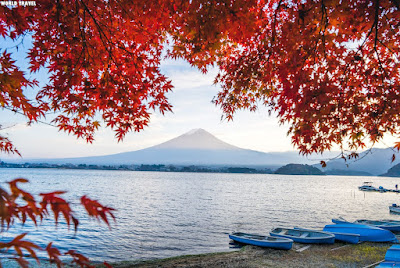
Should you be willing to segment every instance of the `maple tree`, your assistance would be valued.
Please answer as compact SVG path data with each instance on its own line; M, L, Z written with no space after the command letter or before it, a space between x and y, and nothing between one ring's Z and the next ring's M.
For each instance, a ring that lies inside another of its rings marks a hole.
M222 109L229 121L238 109L256 110L259 105L266 105L276 112L282 123L288 123L293 144L303 153L322 152L337 144L354 149L365 146L366 141L377 142L386 132L396 136L399 132L399 17L399 0L349 1L317 0L313 1L255 0L248 1L216 0L173 1L169 0L125 1L60 0L37 2L35 7L0 7L0 34L5 38L16 40L26 34L32 35L33 45L29 52L29 72L35 72L45 67L50 75L47 85L39 89L34 100L29 100L24 93L25 88L37 88L37 81L29 79L15 64L10 53L3 49L0 59L1 105L21 112L33 121L52 111L57 115L53 122L61 129L84 138L89 142L93 141L93 134L100 124L96 119L99 114L106 125L114 130L120 141L129 130L139 131L149 123L151 109L163 113L172 110L165 94L172 89L171 81L161 73L159 67L164 56L184 59L204 72L211 66L216 66L221 70L215 81L223 87L214 100ZM1 137L0 145L6 152L16 150L5 137Z
M215 81L222 86L214 101L222 110L229 121L239 109L255 110L262 104L277 114L281 123L290 124L289 133L295 146L304 154L329 150L335 145L352 150L380 141L385 133L397 136L400 131L400 0L354 0L350 1L316 0L293 1L289 0L206 0L178 1L170 0L104 1L82 0L37 1L34 7L16 7L0 6L0 34L4 39L16 41L29 34L33 39L28 55L30 74L45 68L49 74L48 84L41 87L18 67L11 52L3 48L0 55L0 105L25 115L33 123L52 111L56 116L52 122L60 129L92 142L94 133L100 126L99 118L116 133L117 140L122 140L128 131L139 131L149 123L151 111L169 112L172 108L165 95L172 90L172 83L159 69L163 57L184 59L204 72L215 65L220 71ZM9 153L19 153L8 138L0 135L0 150ZM36 90L36 97L30 100L26 95L26 89ZM400 150L400 141L394 146Z
M367 142L374 143L382 139L384 133L399 135L400 53L400 9L398 0L356 1L321 1L280 1L270 2L256 32L249 38L231 51L229 58L223 58L219 64L222 72L217 78L223 88L216 101L230 118L238 108L256 109L258 101L276 111L282 123L289 123L292 142L303 153L321 152L331 149L334 144L339 144L342 150L346 148L352 150L365 147ZM400 142L395 146L400 149Z

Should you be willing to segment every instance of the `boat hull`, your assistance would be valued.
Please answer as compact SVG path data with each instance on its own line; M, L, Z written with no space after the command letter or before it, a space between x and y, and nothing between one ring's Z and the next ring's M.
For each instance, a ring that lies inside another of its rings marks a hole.
M381 191L377 188L372 186L359 186L358 189L362 191Z
M326 225L323 230L334 233L341 233L360 234L360 241L381 242L389 242L398 243L397 239L393 233L387 230L367 225L358 224L350 223L337 223L339 224Z
M387 251L385 255L385 261L381 263L377 266L376 267L384 268L385 267L400 267L400 245L392 245Z
M387 251L385 255L385 261L387 261L400 262L400 245L392 245Z
M358 234L346 233L332 232L328 232L331 233L335 236L335 240L336 240L352 244L356 244L360 242L360 235ZM328 231L324 229L323 231Z
M350 222L349 222L343 219L334 218L333 220L332 218L332 222L336 224L341 224L352 223Z
M385 220L364 220L366 219L357 220L353 222L349 222L343 219L332 219L332 222L338 224L344 223L345 224L360 224L381 228L387 230L396 232L400 232L400 223L395 221Z
M276 228L270 232L271 237L272 236L292 239L293 241L298 243L313 244L333 244L335 240L335 236L332 234L320 231L298 228L291 229L281 228ZM282 233L285 231L286 229L286 233Z
M389 206L389 208L390 212L391 212L395 213L400 214L400 207L398 206Z
M400 262L396 262L386 261L381 263L378 265L374 267L377 268L386 268L391 267L389 268L394 267L400 267Z
M262 247L277 249L289 250L291 249L293 244L293 240L284 238L278 238L267 236L263 236L254 234L240 233L233 233L229 235L229 238L236 242Z
M372 226L396 232L400 232L400 224L388 221L382 221L364 220L358 220L353 223L362 224L370 225Z

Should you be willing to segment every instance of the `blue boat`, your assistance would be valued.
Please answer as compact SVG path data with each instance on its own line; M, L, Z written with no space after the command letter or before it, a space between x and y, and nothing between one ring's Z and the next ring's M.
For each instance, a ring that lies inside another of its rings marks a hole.
M385 261L387 261L400 262L400 245L392 245L387 251L385 257Z
M377 266L376 267L384 268L385 267L400 267L400 245L392 245L387 251L385 255L385 261L380 264Z
M290 250L291 249L293 244L293 240L285 238L281 238L261 235L244 233L240 232L236 232L229 235L229 238L236 242L263 247L278 249Z
M335 235L321 231L312 230L299 228L274 228L270 233L271 237L272 236L287 238L291 239L295 242L301 243L324 244L333 244L335 240Z
M398 232L400 232L400 223L396 222L387 221L381 220L370 220L360 219L362 220L358 220L354 221L354 223L370 225L376 227L377 227L391 231Z
M381 242L389 242L398 243L397 239L393 233L387 230L367 225L351 223L337 223L339 224L326 225L323 230L334 233L341 233L360 234L360 241Z
M332 222L335 223L351 223L368 225L384 229L395 232L400 232L400 222L396 221L388 220L372 220L360 219L353 222L349 222L345 220L340 218L341 219L332 219Z
M324 230L323 230L324 232L333 234L335 237L335 241L341 241L353 244L356 244L360 242L360 235L358 234L342 233L338 233L328 232ZM295 227L295 229L304 230L308 230L310 229L299 228Z
M400 267L400 262L385 261L381 263L378 265L374 267L376 268L381 268L396 267Z
M352 223L348 221L340 217L341 218L334 218L333 217L332 222L336 224L339 224L344 223L342 224L348 223Z
M335 240L346 242L352 244L356 244L360 242L360 234L346 233L334 232L330 232L324 228L323 231L328 232L334 234L335 238Z

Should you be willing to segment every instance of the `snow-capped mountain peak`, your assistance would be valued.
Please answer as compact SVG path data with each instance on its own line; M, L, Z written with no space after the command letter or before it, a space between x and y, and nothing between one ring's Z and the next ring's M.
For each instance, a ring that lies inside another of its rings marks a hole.
M229 144L217 138L208 132L203 129L198 128L194 129L175 138L153 147L151 148L158 149L194 149L215 150L237 150L241 148Z

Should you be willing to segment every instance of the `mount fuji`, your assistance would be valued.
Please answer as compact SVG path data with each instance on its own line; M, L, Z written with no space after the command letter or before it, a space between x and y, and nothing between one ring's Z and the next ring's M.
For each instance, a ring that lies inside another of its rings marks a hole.
M268 153L240 148L222 141L203 129L194 129L186 133L168 141L145 149L103 156L82 157L76 158L48 159L37 159L33 162L84 164L111 165L163 164L190 165L213 165L254 166L277 167L290 163L309 164L311 161L301 156L296 152L272 153Z

